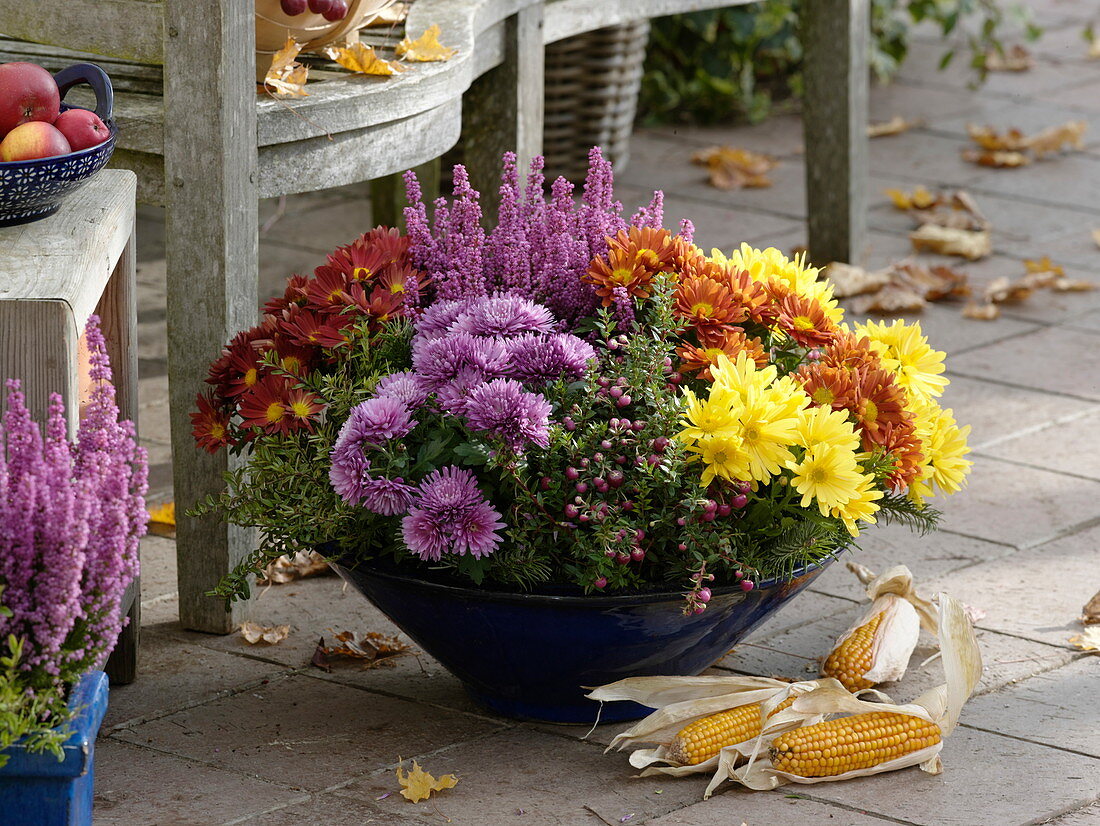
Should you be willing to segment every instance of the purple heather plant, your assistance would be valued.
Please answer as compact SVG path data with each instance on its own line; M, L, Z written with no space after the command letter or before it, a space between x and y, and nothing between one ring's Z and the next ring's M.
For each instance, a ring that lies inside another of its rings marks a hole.
M24 697L0 719L0 751L23 735L33 747L55 748L58 736L49 730L66 721L65 692L86 670L103 666L126 620L119 612L124 592L138 572L138 543L146 528L147 461L144 449L137 447L133 423L120 421L106 348L97 317L91 317L86 332L94 387L73 443L68 440L61 396L51 395L44 437L31 417L18 381L8 381L7 407L0 430L0 590L0 697Z

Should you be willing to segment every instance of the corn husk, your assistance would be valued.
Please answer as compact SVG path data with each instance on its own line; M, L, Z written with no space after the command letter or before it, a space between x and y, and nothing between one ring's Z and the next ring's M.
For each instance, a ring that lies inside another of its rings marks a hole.
M875 691L861 692L879 698L883 702L869 702L847 691L836 681L823 680L821 686L797 698L789 708L771 718L756 742L730 747L720 757L719 771L726 770L730 779L751 789L768 790L789 783L809 784L838 781L919 765L923 771L936 774L943 770L940 755L944 742L869 768L850 771L836 776L808 778L776 770L772 765L768 750L776 736L797 726L812 724L799 721L827 719L870 712L891 712L918 717L938 725L944 739L954 730L963 706L980 680L982 672L981 657L973 627L961 603L945 594L940 594L937 616L937 634L940 640L945 683L926 692L911 703L902 705L891 702L887 696Z
M831 651L839 649L854 633L881 613L882 619L875 631L872 647L871 667L861 676L873 684L895 681L903 676L918 642L921 627L935 634L937 627L937 614L934 604L915 593L911 571L904 565L894 566L879 577L863 566L849 562L848 566L867 586L867 596L873 602L865 613L837 641Z
M651 677L629 678L593 690L587 697L601 701L628 700L657 710L612 740L606 751L633 749L628 761L634 768L642 769L641 777L659 773L676 776L716 771L719 765L720 754L694 765L682 765L669 758L669 744L681 729L698 719L751 704L761 703L762 718L766 720L771 711L793 694L808 693L823 683L817 680L792 683L770 678L732 675L703 677Z

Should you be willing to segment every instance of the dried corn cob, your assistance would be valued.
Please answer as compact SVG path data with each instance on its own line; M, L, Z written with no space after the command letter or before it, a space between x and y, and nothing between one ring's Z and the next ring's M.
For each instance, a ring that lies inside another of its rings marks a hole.
M725 747L750 740L758 736L762 726L762 712L759 702L703 717L689 724L679 731L669 746L667 756L670 762L687 766L699 764L715 756ZM768 717L788 708L795 699L792 695L778 705Z
M885 612L878 612L871 620L856 628L854 632L838 644L824 662L822 669L822 676L837 678L844 687L853 692L873 687L874 683L863 676L872 669L873 661L873 650L875 634L881 623Z
M809 778L837 776L853 770L868 769L940 743L942 738L939 725L919 717L891 712L869 712L797 728L780 735L773 742L769 752L774 770Z

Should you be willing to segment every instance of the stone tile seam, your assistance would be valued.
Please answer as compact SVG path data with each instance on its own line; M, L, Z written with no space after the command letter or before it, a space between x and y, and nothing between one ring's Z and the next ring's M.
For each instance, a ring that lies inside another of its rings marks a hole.
M235 826L238 824L245 823L256 818L272 814L290 806L299 805L310 802L314 799L315 795L307 794L297 798L293 798L285 805L282 804L233 818L222 822L221 826Z
M1025 551L1037 549L1049 543L1082 533L1094 527L1100 525L1100 516L1090 518L1078 523L1074 523L1057 531L1045 537L1040 538L1024 545L1020 546L1020 550Z
M796 794L800 797L814 802L850 812L866 815L886 822L898 824L902 826L922 826L918 822L900 819L881 813L853 806L815 795L793 791L797 788L802 788L796 784L792 784L771 793L787 795Z
M1033 821L1026 826L1042 826L1046 824L1054 823L1058 819L1070 814L1087 813L1087 810L1100 803L1100 797L1097 797L1083 805L1071 808L1067 808L1059 813L1041 821Z
M1096 397L1085 396L1047 389L1040 388L1030 385L993 378L990 378L988 374L975 374L949 369L944 373L949 377L953 376L982 381L1004 387L1084 402L1095 404L1099 401ZM1038 325L1034 330L1020 332L1007 338L1027 337L1052 328ZM976 352L997 343L993 342L971 348L966 352ZM1100 335L1100 331L1095 331L1095 335Z
M1029 426L1025 428L1002 435L981 443L971 445L973 451L980 451L1026 436L1032 435L1048 428L1070 424L1079 419L1087 418L1100 412L1100 404L1094 403L1093 405L1075 413L1057 417L1045 422Z
M704 146L713 146L715 141L690 138L683 136L671 135L661 132L646 129L641 136L652 139L659 142L681 147L685 144ZM786 160L804 157L804 151L793 150L785 153L766 153L772 158L778 160ZM628 184L632 187L645 189L635 184Z
M1094 482L1100 481L1100 477L1086 475L1069 471L1060 470L1029 462L987 454L979 448L973 450L970 455L974 457L995 461L1028 469L1038 470L1083 481Z
M998 731L967 723L959 722L959 727L1029 744L1079 756L1096 761L1100 764L1100 755L1036 740L1030 738Z

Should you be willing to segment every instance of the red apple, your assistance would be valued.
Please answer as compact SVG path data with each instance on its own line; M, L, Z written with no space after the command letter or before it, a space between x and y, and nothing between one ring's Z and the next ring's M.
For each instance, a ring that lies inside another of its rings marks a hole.
M59 90L51 74L43 68L34 64L22 62L0 64L0 138L21 124L40 121L50 124L58 117L60 103Z
M76 108L63 111L52 124L63 134L68 141L72 151L78 151L95 146L107 140L110 134L109 127L93 112L85 109Z
M0 143L0 162L31 160L67 154L72 151L69 143L65 136L51 124L38 121L32 121L15 127Z

